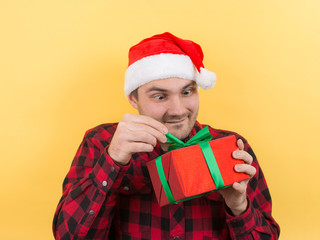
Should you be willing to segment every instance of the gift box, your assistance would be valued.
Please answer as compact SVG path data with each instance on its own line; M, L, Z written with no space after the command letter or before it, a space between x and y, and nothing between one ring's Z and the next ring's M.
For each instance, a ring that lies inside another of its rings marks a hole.
M230 186L235 182L239 182L249 178L248 174L235 172L234 165L243 163L243 161L232 158L232 152L238 149L235 136L229 136L207 142L208 137L204 140L199 139L197 135L204 132L212 138L207 128L202 130L188 143L184 143L171 135L170 138L176 143L170 146L172 150L157 158L147 163L147 166L155 193L157 199L160 206L164 206L170 203L175 203L187 200L195 197L199 197L214 191Z

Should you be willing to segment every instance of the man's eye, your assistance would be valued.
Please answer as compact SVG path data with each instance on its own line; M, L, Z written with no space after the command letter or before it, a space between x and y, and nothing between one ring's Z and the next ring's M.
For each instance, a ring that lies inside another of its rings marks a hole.
M184 95L189 95L194 91L192 89L188 89L184 91L183 94Z
M162 94L158 94L160 95L156 95L155 94L154 99L158 100L162 100L166 97Z

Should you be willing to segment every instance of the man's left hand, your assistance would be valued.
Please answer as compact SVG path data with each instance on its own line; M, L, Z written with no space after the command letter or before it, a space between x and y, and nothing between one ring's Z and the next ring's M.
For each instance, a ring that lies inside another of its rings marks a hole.
M231 187L220 190L220 192L224 199L226 204L234 215L238 216L245 212L248 206L247 194L246 191L249 180L255 175L256 171L255 167L252 166L253 158L248 152L244 151L244 144L242 140L238 138L237 143L239 150L234 151L232 155L235 159L243 160L244 162L243 164L239 164L235 165L235 171L244 173L249 174L250 178L243 181L234 183Z

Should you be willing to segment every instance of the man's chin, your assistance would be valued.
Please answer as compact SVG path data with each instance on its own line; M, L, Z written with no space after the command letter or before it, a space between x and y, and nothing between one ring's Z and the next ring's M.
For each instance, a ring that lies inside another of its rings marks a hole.
M185 139L189 134L191 132L191 128L189 131L188 127L183 124L179 124L169 125L166 124L167 128L168 128L169 132L177 138L181 140Z

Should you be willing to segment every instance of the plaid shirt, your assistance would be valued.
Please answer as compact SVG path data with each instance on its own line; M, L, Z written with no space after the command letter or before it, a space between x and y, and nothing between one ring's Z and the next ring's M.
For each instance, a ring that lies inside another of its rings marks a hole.
M158 144L151 153L136 153L132 155L132 159L127 166L121 167L112 160L106 151L118 124L104 124L87 131L74 159L71 167L63 183L63 194L56 211L53 223L53 231L56 239L67 240L93 239L97 240L108 239L200 239L278 239L280 228L271 215L271 197L262 172L253 151L244 139L236 133L209 128L214 140L232 134L244 141L246 150L253 156L254 160L252 164L258 171L248 184L247 193L249 205L247 210L240 216L232 216L219 192L214 192L206 196L179 203L166 206L160 208L155 197L145 163L164 153ZM206 125L201 125L197 122L186 141Z

